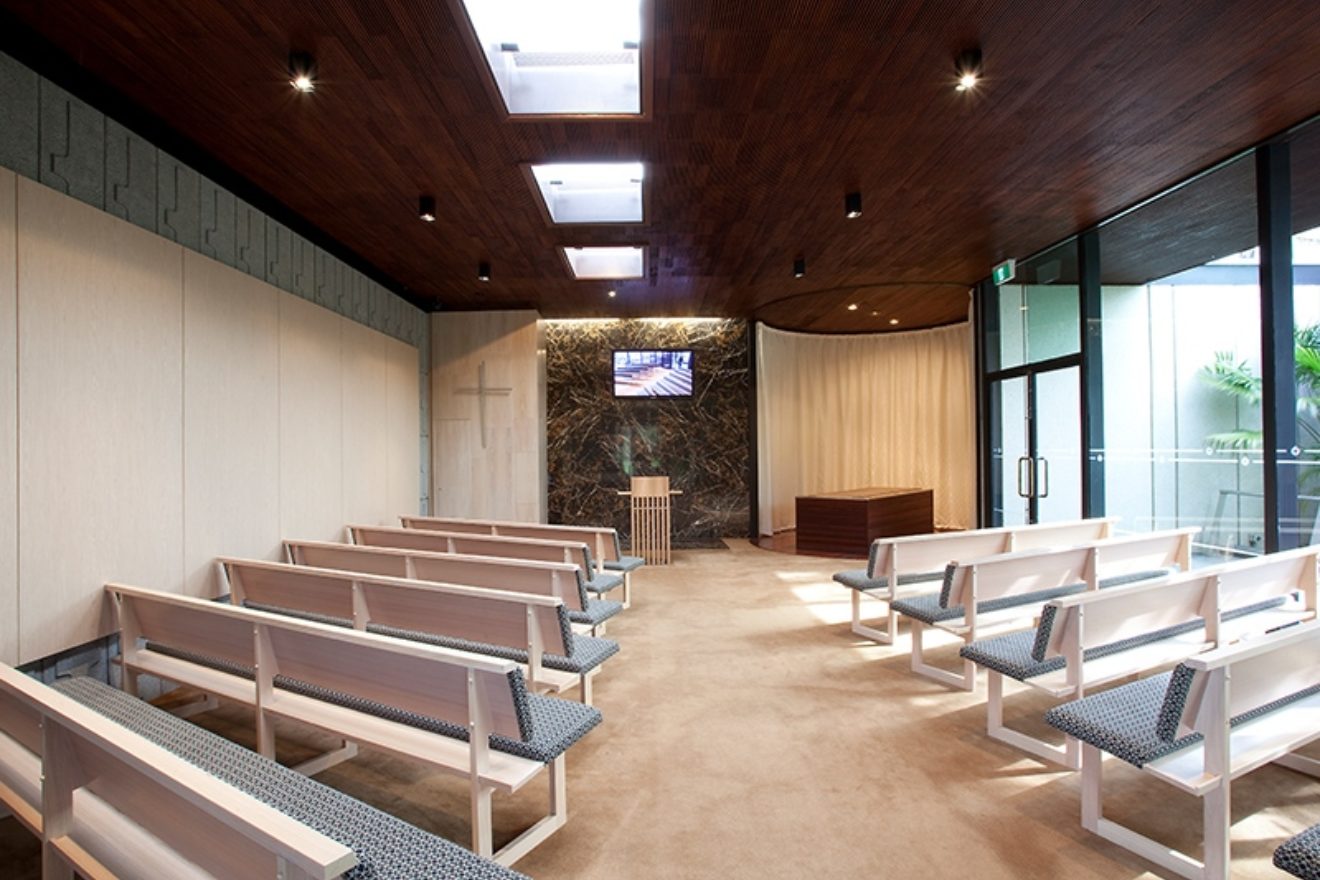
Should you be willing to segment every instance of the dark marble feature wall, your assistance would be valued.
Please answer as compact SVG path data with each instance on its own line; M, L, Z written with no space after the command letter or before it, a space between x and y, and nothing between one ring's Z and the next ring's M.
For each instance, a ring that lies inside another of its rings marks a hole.
M673 540L676 547L718 546L720 537L747 537L751 479L749 437L751 385L747 323L735 320L674 320L658 321L545 321L547 382L548 510L550 522L611 524L626 538L630 525L627 499L614 493L628 487L630 476L669 475L672 487L684 493L674 498ZM658 399L614 398L611 359L614 349L670 349L687 348L694 350L694 392L691 398Z

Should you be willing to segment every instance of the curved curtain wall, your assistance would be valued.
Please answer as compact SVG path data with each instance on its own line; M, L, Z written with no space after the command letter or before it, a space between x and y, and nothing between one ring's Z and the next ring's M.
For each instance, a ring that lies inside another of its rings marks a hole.
M760 533L767 534L795 527L795 496L871 486L932 487L937 527L964 528L974 524L976 484L972 325L962 324L935 330L859 336L837 336L791 333L758 326L757 375Z

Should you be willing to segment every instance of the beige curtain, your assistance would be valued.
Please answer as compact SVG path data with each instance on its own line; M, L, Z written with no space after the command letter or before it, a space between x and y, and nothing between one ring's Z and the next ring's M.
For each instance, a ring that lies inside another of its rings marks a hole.
M757 376L760 533L769 534L795 526L795 496L874 486L933 488L935 521L938 527L965 528L974 524L976 488L973 353L970 323L944 328L915 332L843 336L791 333L758 326Z

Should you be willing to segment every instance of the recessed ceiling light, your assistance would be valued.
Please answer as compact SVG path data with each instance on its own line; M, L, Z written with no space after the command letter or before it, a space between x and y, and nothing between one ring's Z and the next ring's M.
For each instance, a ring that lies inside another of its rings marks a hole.
M628 279L644 277L645 263L643 246L590 246L561 248L576 279Z
M854 303L848 305L848 311L855 311L859 308L858 304Z
M490 282L492 275L490 262L485 261L481 261L478 266L477 277L479 281L486 282Z
M289 56L289 68L290 84L298 91L304 93L310 93L315 90L317 73L315 61L308 53L294 52Z
M531 164L530 169L536 192L540 195L552 222L559 224L584 223L643 223L643 191L644 165L640 162L584 163Z
M793 267L793 274L795 278L801 278L805 276L806 272L806 263L805 258L799 257L795 259Z
M641 49L643 0L461 0L500 95L510 115L639 115L641 111Z
M875 317L879 315L879 311L871 311L871 316Z
M861 192L851 192L846 194L845 199L845 218L854 219L861 216L862 210Z
M418 215L421 220L428 223L433 223L436 219L436 210L435 199L431 196L424 195L419 197L419 204Z
M609 298L615 298L616 296L616 290L612 289L610 289L607 294Z
M900 320L896 318L892 318L888 321L890 325L898 325Z
M956 90L961 92L973 89L978 83L982 75L982 54L980 48L973 48L960 53L955 62L955 68L957 76Z

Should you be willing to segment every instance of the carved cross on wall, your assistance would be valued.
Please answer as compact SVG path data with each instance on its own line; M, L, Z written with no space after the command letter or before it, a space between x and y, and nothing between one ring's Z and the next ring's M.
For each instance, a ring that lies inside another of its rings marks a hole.
M480 361L478 368L478 384L474 387L459 388L453 393L463 395L474 395L478 397L481 444L484 450L487 446L487 432L486 401L489 396L510 396L513 389L509 387L494 388L486 386L486 366L485 361Z

